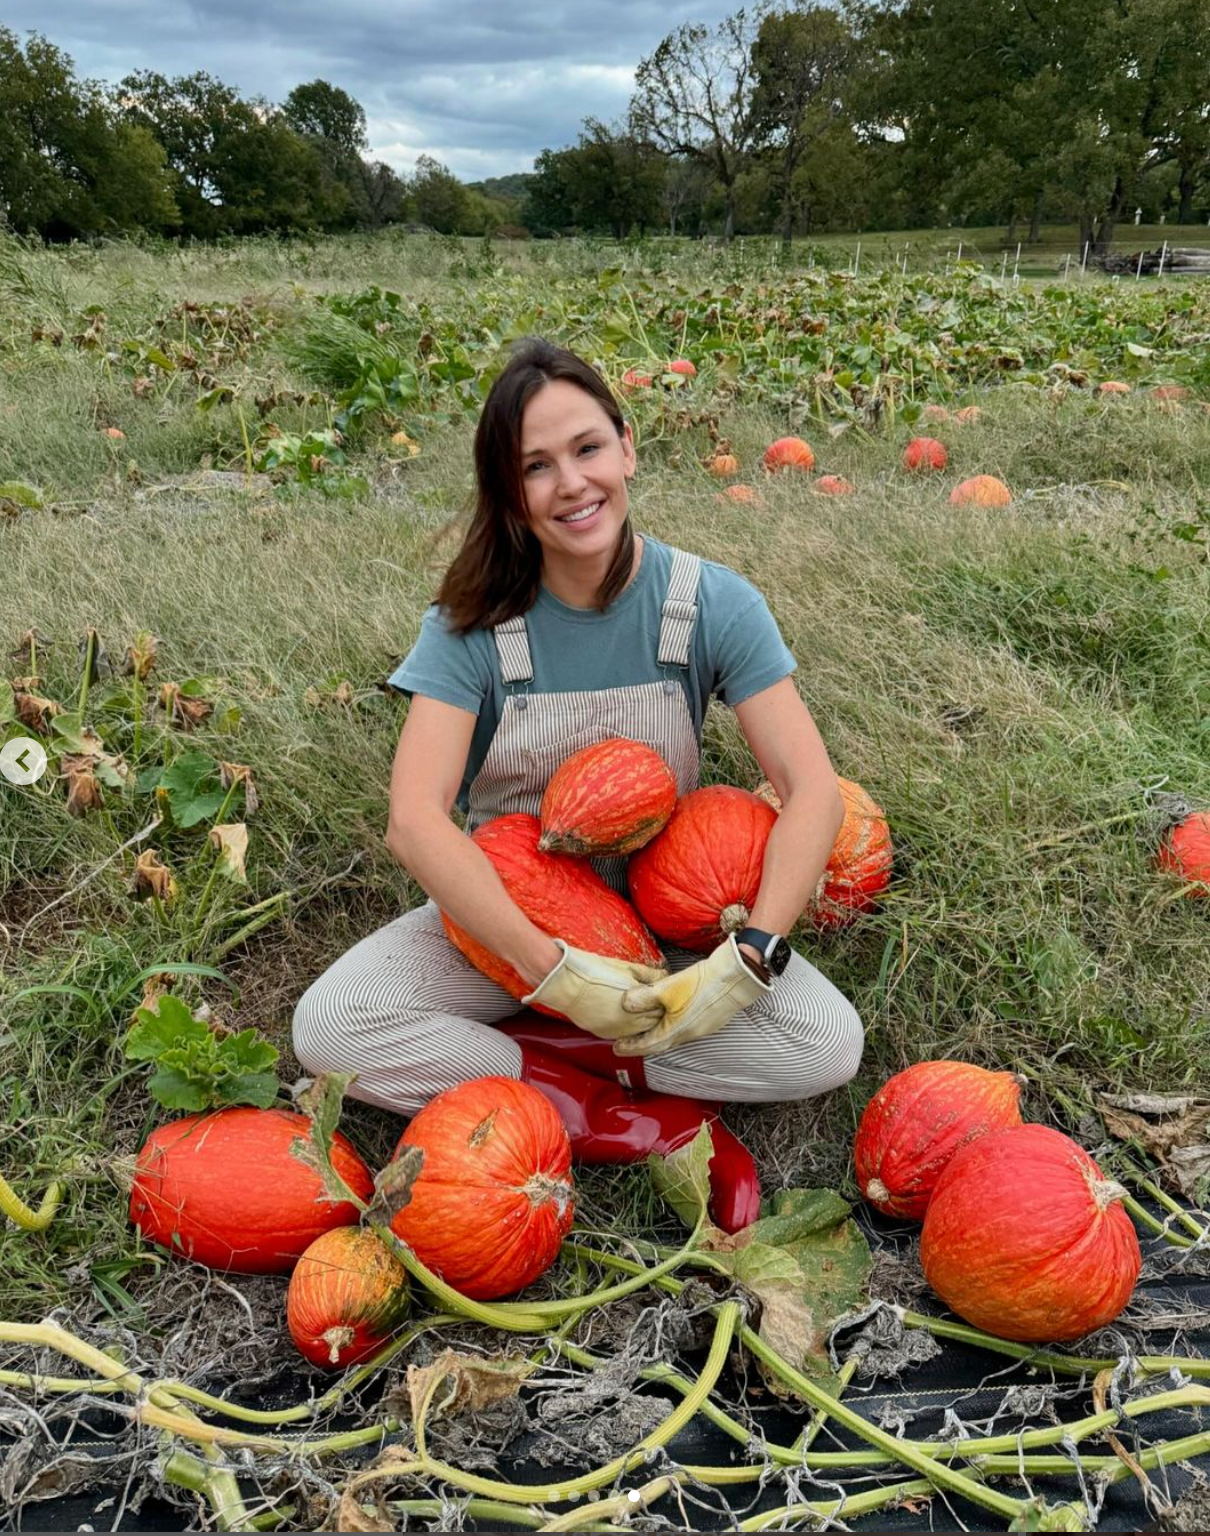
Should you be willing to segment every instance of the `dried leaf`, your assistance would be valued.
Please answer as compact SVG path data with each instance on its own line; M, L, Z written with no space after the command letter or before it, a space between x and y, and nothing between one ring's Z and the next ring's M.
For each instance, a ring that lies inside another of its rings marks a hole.
M358 1496L362 1490L376 1483L381 1483L406 1475L415 1462L415 1453L405 1446L393 1445L387 1447L370 1468L354 1477L347 1483L342 1493L338 1521L332 1529L337 1531L366 1532L393 1531L397 1525L383 1508L380 1494L375 1494L376 1508L374 1514L370 1515L358 1501Z
M224 790L230 789L234 783L240 782L244 785L245 804L244 808L246 817L255 814L259 805L259 799L253 774L251 768L246 765L219 760L220 778Z
M523 1358L468 1356L447 1348L427 1367L408 1366L407 1383L413 1423L423 1410L426 1424L443 1415L449 1417L466 1410L475 1411L514 1395L535 1367L533 1363ZM433 1396L427 1407L423 1408L427 1396L432 1388Z
M134 676L140 681L146 681L156 662L158 640L149 630L140 630L134 637L131 644L127 649L124 670L125 675Z
M213 703L202 698L185 694L178 683L166 683L161 686L158 696L158 704L167 711L173 723L190 730L199 724L213 712Z
M40 649L45 650L51 643L50 639L35 628L30 628L21 638L11 654L13 659L23 666L32 670L34 653Z
M319 1074L298 1097L299 1109L311 1119L310 1136L292 1141L290 1154L315 1172L320 1178L329 1198L338 1203L349 1202L360 1209L364 1208L363 1203L348 1186L333 1166L331 1159L331 1142L339 1123L344 1093L355 1074L336 1072Z
M233 879L246 883L246 860L248 837L247 825L242 823L223 824L210 827L209 840L218 850L220 867L223 873Z
M67 810L70 815L80 817L93 809L100 808L104 802L100 784L92 771L92 760L86 757L66 755L60 758L60 769L67 782Z
M56 701L23 691L14 689L14 703L18 719L26 728L44 735L48 732L49 721L55 716L63 712L63 706Z
M1102 1118L1108 1132L1119 1140L1135 1142L1157 1162L1182 1195L1192 1199L1199 1199L1202 1182L1210 1175L1210 1102L1187 1096L1139 1095L1101 1095L1099 1101ZM1118 1105L1123 1101L1147 1105L1147 1113L1158 1116L1152 1121Z
M132 886L132 895L137 899L146 899L153 896L165 904L171 903L178 894L178 885L168 868L161 861L159 855L154 849L148 848L137 857ZM148 997L145 992L145 1004Z
M385 1226L390 1227L396 1215L410 1203L414 1184L422 1169L424 1158L423 1148L409 1145L402 1150L399 1155L380 1170L374 1178L374 1193L364 1219L366 1223L380 1223Z
M342 1492L337 1523L333 1529L343 1532L361 1533L370 1532L394 1532L397 1528L395 1520L379 1506L373 1515L367 1513L364 1507L358 1502L355 1494L351 1488L347 1488Z
M1100 1095L1102 1104L1150 1116L1160 1116L1168 1114L1180 1114L1206 1100L1196 1095L1168 1095L1142 1092L1119 1094L1107 1093Z

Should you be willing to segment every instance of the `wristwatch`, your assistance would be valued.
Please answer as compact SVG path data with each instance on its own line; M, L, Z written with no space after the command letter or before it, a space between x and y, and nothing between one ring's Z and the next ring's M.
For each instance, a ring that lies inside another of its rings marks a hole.
M770 976L775 977L782 975L789 962L792 951L785 937L751 927L746 927L734 935L737 945L747 945L757 950L762 957L764 968Z

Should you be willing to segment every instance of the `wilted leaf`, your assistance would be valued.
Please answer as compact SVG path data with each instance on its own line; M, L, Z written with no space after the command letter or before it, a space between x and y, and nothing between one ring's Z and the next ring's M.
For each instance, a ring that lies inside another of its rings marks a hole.
M260 804L252 769L246 765L219 760L220 780L224 789L229 789L237 782L242 783L244 788L245 804L244 808L246 817L255 814Z
M187 686L169 682L161 685L158 696L159 706L167 711L172 722L185 729L192 729L212 713L213 703L186 691Z
M55 716L63 712L63 706L56 701L27 692L18 689L14 691L14 701L17 717L23 726L44 735L48 732L49 721Z
M647 1158L652 1182L656 1191L691 1229L697 1225L708 1204L709 1194L709 1165L713 1152L713 1142L708 1121L704 1120L695 1138L666 1156L653 1153Z
M1157 1162L1181 1194L1190 1199L1199 1198L1201 1184L1210 1176L1210 1101L1183 1095L1100 1095L1100 1109L1106 1129L1119 1140L1135 1142ZM1147 1119L1122 1105L1137 1105L1153 1118Z
M414 1184L423 1166L424 1157L423 1148L408 1145L375 1175L373 1196L363 1218L366 1223L379 1223L389 1227L398 1213L410 1203Z
M145 681L155 665L158 641L150 631L144 629L137 632L127 650L124 671L125 675L135 676L139 681Z
M84 816L90 810L101 807L104 803L101 787L93 772L91 758L69 755L60 757L60 769L67 782L67 812L74 817Z
M245 823L213 825L209 832L209 840L218 850L220 869L231 878L246 883L246 872L245 868L248 840L248 831Z
M535 1368L534 1364L524 1358L484 1357L464 1355L447 1348L427 1367L408 1366L407 1383L413 1423L418 1418L430 1389L435 1389L423 1417L426 1424L441 1416L449 1417L466 1410L479 1410L516 1394L522 1384Z
M157 852L149 847L137 857L131 892L138 900L153 897L165 904L171 903L178 894L178 885L168 868L162 862Z
M106 752L104 741L91 726L83 725L79 714L64 712L54 718L51 728L51 735L61 755L61 762L66 772L69 759L76 759L89 766L99 782L110 788L124 789L130 777L130 770L123 757Z
M415 1462L415 1453L407 1447L396 1444L387 1447L369 1469L353 1477L346 1485L342 1494L337 1524L331 1528L343 1532L370 1532L395 1531L397 1524L382 1507L380 1496L376 1495L376 1513L369 1515L358 1500L362 1490L406 1475Z
M299 1109L311 1119L310 1135L291 1144L291 1154L318 1174L330 1199L338 1203L347 1201L363 1209L363 1204L335 1170L331 1160L332 1138L339 1124L344 1093L356 1074L331 1072L318 1075L298 1098Z

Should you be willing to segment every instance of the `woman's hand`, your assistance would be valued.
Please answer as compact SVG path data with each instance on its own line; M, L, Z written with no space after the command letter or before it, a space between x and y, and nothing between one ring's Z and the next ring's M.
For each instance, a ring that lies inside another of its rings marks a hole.
M563 1014L578 1027L601 1038L613 1040L654 1028L662 1016L662 1006L653 1000L628 1009L623 1007L623 998L633 990L648 991L668 974L664 970L633 962L619 960L575 948L558 938L554 940L563 956L535 990L520 1000L527 1005L539 1004Z
M622 1003L625 1009L646 1012L657 1005L663 1008L663 1018L644 1033L622 1040L615 1048L617 1055L651 1056L718 1032L741 1010L771 989L746 964L732 934L705 959L650 985L637 987L626 993Z

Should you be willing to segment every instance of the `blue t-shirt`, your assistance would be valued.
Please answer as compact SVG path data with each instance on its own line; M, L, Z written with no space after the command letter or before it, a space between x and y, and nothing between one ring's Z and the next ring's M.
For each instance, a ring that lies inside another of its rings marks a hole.
M743 577L723 565L703 560L688 668L657 662L662 607L671 571L672 549L646 534L638 576L604 612L569 607L544 587L525 615L534 674L530 688L534 693L587 691L677 679L683 687L700 745L706 709L712 694L732 708L793 672L797 666L761 593ZM481 767L502 714L506 692L491 631L479 628L461 636L451 631L435 604L426 611L416 643L390 678L390 684L409 697L418 693L472 712L478 717L457 805L466 811L469 787Z

